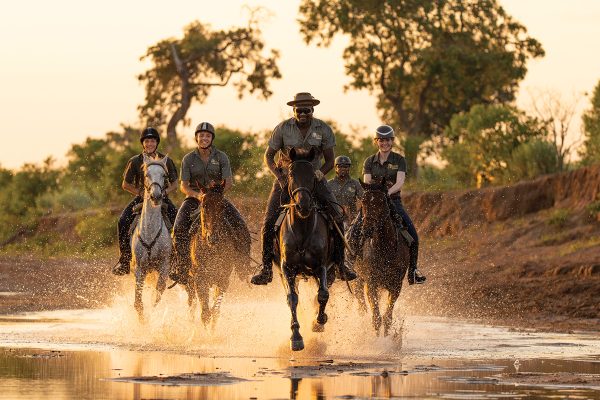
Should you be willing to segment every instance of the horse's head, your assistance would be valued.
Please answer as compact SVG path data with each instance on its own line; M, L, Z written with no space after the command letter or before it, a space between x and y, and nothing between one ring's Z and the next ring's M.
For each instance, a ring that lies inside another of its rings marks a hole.
M205 238L210 245L216 244L219 238L221 231L219 228L224 222L224 212L225 206L224 195L225 181L223 180L220 182L211 182L208 187L201 186L200 189L204 195L200 210L201 213L202 237Z
M143 168L144 174L144 179L145 197L149 197L153 204L157 206L161 204L165 189L165 185L168 180L167 157L165 157L159 160L154 159L144 154L143 158L144 160Z
M364 193L362 197L361 206L363 217L363 235L368 238L372 236L377 226L382 226L385 219L389 218L390 212L387 199L387 188L384 181L367 184L361 181L360 183L364 190Z
M292 162L289 168L288 181L288 190L292 204L294 205L295 211L300 218L307 218L310 214L313 203L313 194L316 184L315 171L312 162L316 154L314 148L307 152L303 150L299 150L292 148L289 153L289 157Z

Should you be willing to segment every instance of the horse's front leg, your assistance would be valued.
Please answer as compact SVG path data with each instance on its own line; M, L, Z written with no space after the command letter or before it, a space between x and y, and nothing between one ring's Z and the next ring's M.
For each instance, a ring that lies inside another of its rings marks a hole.
M388 302L386 310L383 317L384 332L384 336L388 336L393 320L393 312L394 306L400 294L400 289L396 290L388 292Z
M318 313L316 319L313 323L313 332L320 332L324 331L324 325L327 321L328 317L325 310L329 297L328 283L327 276L327 269L325 265L320 266L319 277L318 275L317 279L319 286L317 297L317 301L319 306Z
M372 282L366 282L366 287L367 297L371 308L372 314L372 320L373 326L378 336L379 332L381 326L382 320L380 313L379 306L379 302L377 289L376 285Z
M157 281L156 292L156 296L155 300L154 305L155 306L160 302L162 295L166 288L166 284L169 272L170 264L169 259L170 261L170 251L165 257L162 262L159 272L159 276Z
M210 321L211 317L211 310L209 306L210 287L207 281L206 277L203 277L204 274L198 273L196 283L196 291L198 299L200 304L201 312L201 318L204 325L207 326Z
M296 272L290 270L290 268L286 261L282 261L282 269L287 285L288 292L287 296L287 300L291 313L291 325L292 335L290 339L290 346L292 351L299 351L304 349L304 344L303 339L300 333L300 327L297 316L297 309L299 297L296 291Z
M136 280L135 291L134 307L138 314L139 321L142 323L144 322L144 314L142 298L142 294L146 273L141 266L139 261L136 257L136 269L135 276Z

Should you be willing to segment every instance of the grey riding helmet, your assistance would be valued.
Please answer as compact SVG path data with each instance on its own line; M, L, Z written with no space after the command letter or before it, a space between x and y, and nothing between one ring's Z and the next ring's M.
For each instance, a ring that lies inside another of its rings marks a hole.
M213 125L211 123L207 122L200 122L202 123L198 124L195 130L195 136L198 132L205 131L209 132L213 135L212 136L214 140L215 134L215 129Z
M376 139L381 138L392 138L392 140L395 136L394 134L394 130L391 126L387 125L381 125L376 129L375 133L375 137Z
M144 144L143 143L144 140L150 138L156 139L157 143L157 146L160 142L160 137L158 132L155 128L151 127L147 127L141 132L140 137L140 143Z
M350 158L342 155L343 156L340 156L336 157L334 164L336 166L343 166L350 167L352 163Z

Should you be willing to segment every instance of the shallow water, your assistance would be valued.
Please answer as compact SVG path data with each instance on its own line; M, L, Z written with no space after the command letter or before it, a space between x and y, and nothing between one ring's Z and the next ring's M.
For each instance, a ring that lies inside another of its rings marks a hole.
M113 307L94 310L68 310L5 315L0 318L0 399L111 399L298 398L386 398L401 397L471 399L488 398L600 398L600 335L592 333L552 334L529 331L517 332L510 329L457 320L404 315L397 311L394 337L381 338L371 330L369 317L360 315L353 304L338 297L329 307L330 319L324 333L311 333L310 324L313 316L312 301L306 294L301 300L300 319L306 347L302 352L292 353L289 349L289 311L282 297L275 299L269 294L257 299L257 295L229 297L224 301L221 316L214 326L205 327L190 317L182 290L170 290L158 307L146 310L146 324L140 324L131 306L130 295L116 297ZM526 383L513 383L531 377Z

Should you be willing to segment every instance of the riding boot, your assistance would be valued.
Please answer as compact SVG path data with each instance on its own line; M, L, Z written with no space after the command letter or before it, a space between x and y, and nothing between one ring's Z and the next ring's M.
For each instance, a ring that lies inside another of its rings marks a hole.
M336 222L341 232L341 236L337 231L334 234L334 258L337 265L338 266L337 271L338 279L346 281L351 281L357 278L357 274L353 269L351 263L345 263L345 251L344 232L343 219L337 219Z
M130 272L131 254L129 254L121 253L121 255L118 262L112 269L112 273L119 276L129 274Z
M413 243L410 247L410 255L408 277L408 281L409 285L418 284L423 284L426 280L425 276L421 274L417 267L418 251L418 247Z
M187 284L188 280L190 267L192 262L190 255L190 239L188 238L176 237L174 245L174 261L171 265L171 270L169 276L173 281L183 285Z
M118 263L112 268L112 273L119 276L129 274L130 272L130 266L132 257L130 241L129 232L128 233L129 227L125 227L125 229L119 228L119 248L120 254Z
M251 279L251 283L255 285L265 285L271 282L273 277L272 267L273 257L273 237L272 230L267 227L264 227L262 233L262 267L260 271L255 275Z

